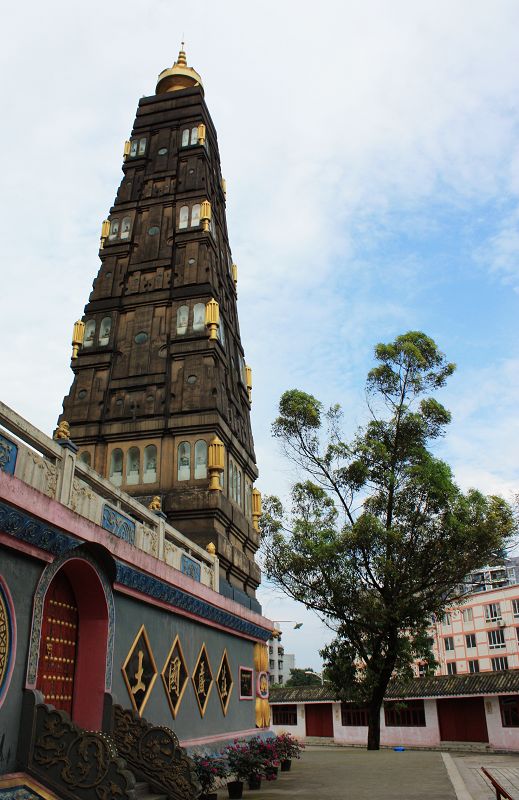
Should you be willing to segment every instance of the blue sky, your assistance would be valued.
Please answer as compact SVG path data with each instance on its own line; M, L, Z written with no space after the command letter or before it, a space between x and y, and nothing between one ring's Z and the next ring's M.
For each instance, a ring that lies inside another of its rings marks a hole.
M351 0L239 2L235 0L190 4L169 0L93 2L77 8L59 0L38 4L33 1L9 9L2 21L2 175L4 182L2 224L2 399L50 434L71 381L69 366L71 324L80 316L99 265L97 252L101 221L106 217L121 177L122 144L129 134L139 96L153 93L157 73L174 61L184 33L189 61L203 76L207 101L218 131L222 166L228 189L228 223L233 256L239 267L239 310L242 339L254 378L253 426L262 492L285 494L295 475L269 434L280 393L295 386L345 408L345 431L351 432L364 420L364 382L375 342L388 340L409 329L424 329L459 367L441 398L453 413L453 424L438 451L451 463L460 484L511 497L518 485L519 315L519 77L517 50L519 6L514 0L438 2ZM272 619L305 619L301 632L285 635L286 648L295 652L299 665L319 666L318 649L329 635L315 618L264 586L260 595Z

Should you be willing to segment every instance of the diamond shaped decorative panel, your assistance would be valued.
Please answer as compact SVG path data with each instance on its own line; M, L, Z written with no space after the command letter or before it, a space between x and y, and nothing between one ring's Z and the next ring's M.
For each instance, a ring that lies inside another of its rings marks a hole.
M203 644L200 651L192 677L195 694L202 718L204 716L209 696L213 682L213 677L205 645Z
M216 684L224 715L226 715L232 690L233 686L233 681L227 654L226 649L224 650L217 675Z
M178 635L176 636L165 663L161 675L169 705L174 718L176 717L189 677L185 660Z
M157 676L157 669L147 634L144 625L142 625L130 649L122 668L123 677L128 690L132 705L136 712L141 716Z

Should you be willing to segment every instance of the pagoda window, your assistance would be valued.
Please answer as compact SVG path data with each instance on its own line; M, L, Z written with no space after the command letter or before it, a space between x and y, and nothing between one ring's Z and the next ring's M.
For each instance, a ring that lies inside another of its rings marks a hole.
M130 152L130 157L137 157L138 140L135 139L131 141Z
M94 343L96 324L95 320L91 319L86 322L85 328L85 332L83 344L84 347L91 347Z
M138 148L138 155L140 156L145 154L146 148L146 141L147 141L145 137L139 139Z
M252 512L252 483L249 479L245 478L245 496L244 500L245 514L248 518L251 518Z
M237 502L241 507L242 503L242 475L241 470L238 469L237 472L237 499L236 497Z
M109 480L116 486L120 486L122 484L123 464L123 454L121 449L119 448L113 450L111 454Z
M221 319L220 320L220 324L219 324L217 333L218 339L223 347L225 346L225 334L224 325Z
M102 319L100 327L99 336L99 345L104 346L108 345L110 336L112 322L111 317L107 317Z
M178 481L190 480L190 469L191 451L189 442L181 442L178 447L177 464L177 477Z
M205 326L205 303L198 303L194 305L193 314L193 331L199 331L204 330Z
M139 483L140 459L140 453L138 447L131 447L128 452L126 462L126 485L134 485Z
M91 455L89 451L84 451L79 455L79 460L80 462L89 466L91 465Z
M191 227L199 226L200 222L200 205L201 204L197 203L192 206L191 215Z
M119 232L119 220L114 218L111 222L109 237L110 240L114 240L118 236Z
M179 213L179 229L184 229L188 227L189 219L189 206L181 206Z
M190 132L189 129L185 129L182 133L182 147L185 147L189 145Z
M189 315L189 308L187 305L183 305L178 308L177 313L177 335L184 335L187 331Z
M198 125L191 129L190 142L191 145L197 145L198 143Z
M198 440L195 444L195 466L194 475L195 479L205 479L207 476L207 454L208 452L206 440Z
M130 235L131 223L131 219L128 215L122 219L121 228L121 239L128 239Z
M147 445L144 450L144 464L143 483L154 483L157 479L157 449L155 445Z

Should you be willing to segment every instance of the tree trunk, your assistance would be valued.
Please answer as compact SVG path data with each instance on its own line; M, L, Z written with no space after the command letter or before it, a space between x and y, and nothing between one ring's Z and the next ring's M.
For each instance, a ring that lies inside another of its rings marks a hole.
M368 715L368 722L369 724L368 731L367 750L378 750L380 747L380 712L382 705L382 699L377 697L376 701L372 696L369 706Z
M376 750L380 749L380 713L382 706L385 693L394 670L397 656L397 650L398 634L397 630L391 630L388 634L388 647L384 657L378 663L378 665L371 663L370 667L372 671L375 671L375 681L372 689L369 703L368 718L368 733L367 750ZM376 665L379 669L372 670Z

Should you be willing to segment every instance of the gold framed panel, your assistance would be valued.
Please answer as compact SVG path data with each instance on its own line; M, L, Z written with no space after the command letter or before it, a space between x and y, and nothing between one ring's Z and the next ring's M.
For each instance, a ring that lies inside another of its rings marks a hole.
M226 647L224 649L217 673L216 684L224 716L227 714L228 707L234 683L230 667Z
M176 635L165 662L161 675L167 698L173 718L175 719L181 704L184 693L189 682L189 675L179 636Z
M204 642L200 649L195 668L192 675L192 679L195 695L201 716L204 717L209 697L214 680L205 644Z
M144 624L140 628L134 640L122 667L123 678L127 688L133 708L141 716L150 695L158 673L152 650Z

